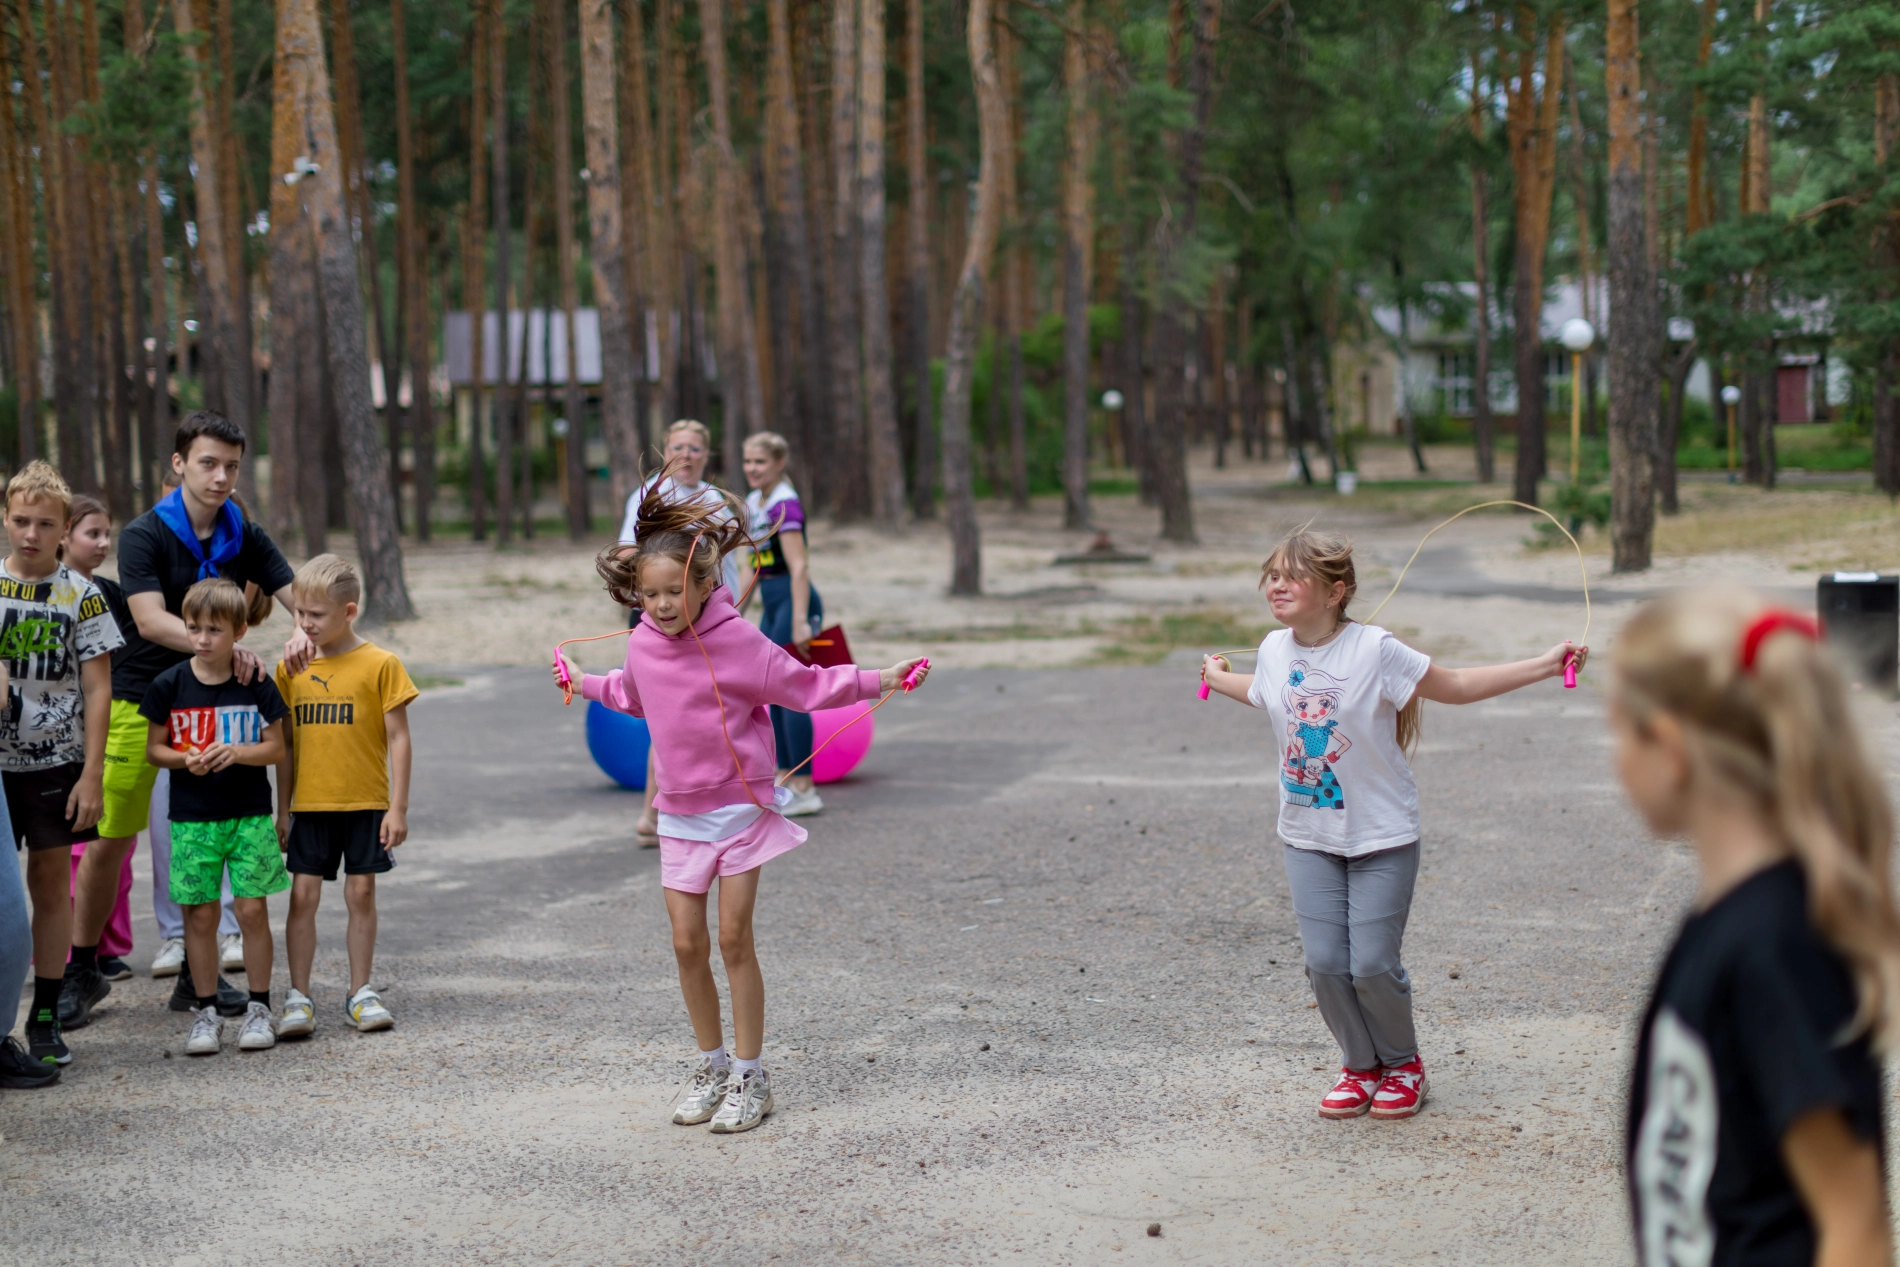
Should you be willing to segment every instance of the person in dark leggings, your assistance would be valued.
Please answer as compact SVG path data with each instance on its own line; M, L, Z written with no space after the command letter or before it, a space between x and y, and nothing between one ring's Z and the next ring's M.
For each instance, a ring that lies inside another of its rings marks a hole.
M9 858L0 868L0 1017L10 1030L17 1015L33 951L30 915L18 858ZM26 1048L10 1033L0 1034L0 1088L27 1089L50 1085L59 1081L61 1070L57 1063L32 1060ZM12 834L3 789L0 789L0 825ZM5 680L4 666L0 666L0 682Z
M794 486L784 475L790 448L783 437L770 431L749 435L744 446L743 468L750 490L746 500L750 533L756 545L753 561L757 574L757 590L762 602L761 632L771 641L804 655L823 618L822 599L810 580L804 511ZM801 767L810 757L814 740L811 716L774 705L771 709L779 774ZM816 814L824 808L807 767L788 780L795 799L781 811L787 817Z

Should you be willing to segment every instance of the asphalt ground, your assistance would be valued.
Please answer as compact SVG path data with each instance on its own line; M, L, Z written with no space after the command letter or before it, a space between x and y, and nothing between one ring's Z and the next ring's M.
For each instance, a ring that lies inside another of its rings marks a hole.
M1549 684L1482 706L1428 709L1419 771L1426 847L1406 949L1433 1098L1412 1122L1322 1121L1314 1111L1338 1057L1310 1001L1273 827L1275 744L1259 712L1195 696L1191 667L946 672L879 713L877 745L850 781L830 786L809 843L766 867L757 914L777 1112L757 1132L724 1138L666 1120L695 1046L679 1000L653 852L632 843L637 796L611 786L585 754L582 705L563 710L542 669L470 670L415 705L414 835L382 886L377 984L398 1020L394 1031L362 1036L345 1023L342 893L331 885L320 918L316 1036L261 1052L185 1058L186 1017L163 1009L172 985L144 975L156 942L141 852L134 967L72 1044L77 1057L56 1089L0 1093L0 1261L39 1264L670 1263L1613 1263L1630 1261L1619 1152L1630 1033L1649 974L1692 885L1687 851L1646 841L1616 793L1596 694ZM279 897L277 999L285 987Z

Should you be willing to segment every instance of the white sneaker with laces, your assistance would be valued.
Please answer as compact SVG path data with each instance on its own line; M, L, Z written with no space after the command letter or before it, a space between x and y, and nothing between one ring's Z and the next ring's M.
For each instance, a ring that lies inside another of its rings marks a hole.
M768 1076L761 1066L740 1076L735 1068L728 1080L725 1098L711 1120L711 1132L716 1133L737 1133L756 1128L774 1107Z
M794 792L791 800L780 811L784 817L794 817L816 815L824 810L824 802L814 789L803 792Z
M214 1005L194 1012L194 1021L186 1046L186 1054L191 1055L214 1055L221 1051L221 1020Z
M378 994L367 984L347 1001L346 1010L352 1022L359 1031L366 1032L382 1030L393 1026L393 1017L383 1004Z
M154 979L178 976L185 962L185 950L182 938L167 938L162 943L151 965L151 974Z
M222 936L220 940L220 969L226 972L242 972L245 968L243 938L241 932Z
M287 994L276 1032L279 1038L308 1037L314 1031L314 1008L312 1000L293 987Z
M277 1039L273 1015L267 1004L252 1001L248 1005L239 1033L238 1044L240 1050L266 1050L275 1046Z
M673 1124L690 1125L704 1122L712 1117L725 1098L731 1071L731 1065L715 1068L709 1060L702 1060L689 1079L676 1102L671 1118Z

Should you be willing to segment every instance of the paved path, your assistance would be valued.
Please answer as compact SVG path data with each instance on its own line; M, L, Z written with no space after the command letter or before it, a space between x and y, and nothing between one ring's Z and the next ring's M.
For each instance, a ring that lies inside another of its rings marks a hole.
M1304 983L1272 822L1272 743L1250 709L1194 700L1191 669L941 672L920 695L885 708L877 746L854 781L832 788L810 843L767 869L759 918L779 1112L754 1134L726 1139L664 1120L692 1042L676 990L653 853L630 846L634 797L609 787L584 755L581 707L562 711L541 670L483 670L417 704L416 836L385 887L379 984L399 1020L393 1033L360 1036L342 1024L341 893L326 895L316 1037L266 1053L184 1059L184 1026L143 970L155 941L141 875L136 979L114 988L59 1089L0 1095L0 1260L53 1263L965 1263L1626 1263L1617 1145L1629 1029L1647 974L1690 884L1686 854L1641 840L1614 791L1594 696L1549 686L1483 707L1429 710L1421 755L1427 846L1408 949L1435 1098L1413 1123L1323 1122L1312 1112L1337 1060Z

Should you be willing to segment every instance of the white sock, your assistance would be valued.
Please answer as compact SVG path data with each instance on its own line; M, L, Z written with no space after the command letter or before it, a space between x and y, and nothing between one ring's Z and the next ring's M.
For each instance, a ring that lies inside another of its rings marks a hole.
M724 1069L729 1066L729 1058L726 1050L722 1045L714 1049L700 1052L703 1060L708 1061L715 1070Z
M742 1078L749 1072L759 1072L762 1068L762 1057L748 1060L734 1057L734 1065L736 1074Z

